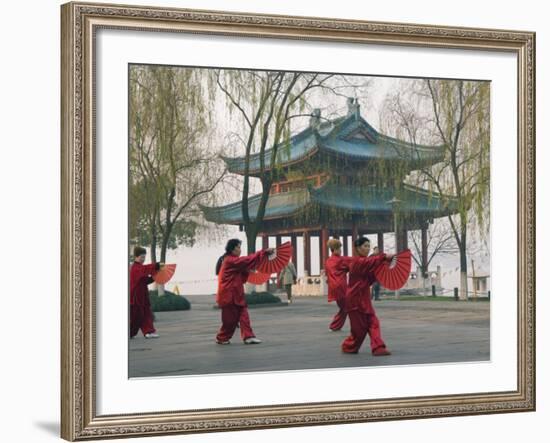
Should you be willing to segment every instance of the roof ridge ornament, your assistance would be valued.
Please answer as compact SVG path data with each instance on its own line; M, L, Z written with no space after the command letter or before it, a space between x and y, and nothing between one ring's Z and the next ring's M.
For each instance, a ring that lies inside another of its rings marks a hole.
M347 116L354 116L355 120L359 120L360 116L360 106L357 98L349 97L347 99L347 103L348 111Z
M319 108L314 108L310 118L310 122L309 124L312 129L316 131L318 131L319 128L321 123L321 109Z

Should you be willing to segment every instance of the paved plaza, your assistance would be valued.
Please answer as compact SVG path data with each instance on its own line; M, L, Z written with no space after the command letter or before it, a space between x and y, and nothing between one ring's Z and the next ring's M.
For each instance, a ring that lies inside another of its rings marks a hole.
M393 355L385 357L372 357L367 338L358 354L342 354L340 344L349 331L349 319L341 331L332 332L327 328L337 308L334 303L327 303L326 298L314 297L298 297L292 305L261 306L249 308L252 325L257 337L264 341L260 345L245 345L240 338L238 328L229 346L215 344L215 335L220 325L220 311L213 308L215 296L209 295L187 296L193 306L190 311L161 312L155 313L155 325L160 335L159 339L146 339L139 335L130 341L129 377L140 377L243 372L391 365L486 361L490 359L490 302L479 302L383 300L374 303L382 328L382 336Z

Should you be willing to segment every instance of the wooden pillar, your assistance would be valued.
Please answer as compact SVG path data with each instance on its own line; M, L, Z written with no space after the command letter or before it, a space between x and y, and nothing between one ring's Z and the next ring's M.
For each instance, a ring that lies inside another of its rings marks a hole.
M348 237L349 236L345 235L343 237L343 255L348 256L349 251L348 250Z
M397 252L401 251L408 248L408 232L406 228L401 228L403 229L398 229L396 243L397 248Z
M398 231L392 231L392 232L394 235L394 251L392 252L396 253L398 252L399 240L399 236ZM390 251L385 251L388 252Z
M352 256L355 256L356 254L354 244L355 241L358 237L358 229L356 221L354 220L352 224L352 236L351 240Z
M292 261L297 269L297 236L294 234L291 235L292 253Z
M321 231L319 231L318 238L319 243L318 246L319 268L319 275L323 266L322 259L322 239L322 235Z
M328 248L327 244L329 237L328 229L327 228L323 228L321 229L320 238L320 269L324 269L326 260L327 260L328 256Z
M311 275L311 254L310 235L308 231L304 231L303 233L303 237L304 259L304 271L308 274L306 275Z
M379 249L379 252L383 252L384 250L384 233L382 232L378 232L377 235L377 245Z
M276 235L276 247L279 247L282 243L282 236L280 235ZM279 277L279 273L277 276L277 287L280 288L282 287L282 283Z
M422 271L424 274L428 272L427 266L428 258L427 237L427 226L423 226L421 229L421 251L422 249L421 265Z
M261 236L262 240L262 249L267 249L269 246L269 236L266 234L265 234Z

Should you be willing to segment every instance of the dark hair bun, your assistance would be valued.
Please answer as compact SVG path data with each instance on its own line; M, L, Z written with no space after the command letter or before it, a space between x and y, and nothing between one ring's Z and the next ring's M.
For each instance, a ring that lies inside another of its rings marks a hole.
M358 238L354 241L354 247L359 247L363 245L365 243L370 243L370 240L366 237L363 236Z
M227 243L225 249L225 251L228 255L229 254L238 246L242 243L241 240L237 239L229 239Z

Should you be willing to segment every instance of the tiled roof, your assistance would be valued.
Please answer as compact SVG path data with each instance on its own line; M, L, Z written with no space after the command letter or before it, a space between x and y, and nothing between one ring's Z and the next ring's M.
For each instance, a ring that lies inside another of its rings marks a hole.
M389 201L395 197L401 201L399 207L400 211L412 214L422 214L433 217L439 217L451 212L455 212L457 208L456 200L449 198L445 198L422 189L406 185L403 189L397 191L391 188L376 188L372 186L361 189L349 186L336 185L329 182L318 188L311 188L270 195L266 207L264 220L291 216L315 204L337 210L348 211L354 213L391 213L392 207ZM243 219L241 202L237 202L219 207L201 207L207 220L221 224L241 224ZM249 199L249 212L252 219L256 216L261 194L256 194Z
M285 166L302 160L323 151L333 155L366 161L370 159L399 160L411 163L411 167L415 167L419 163L433 164L442 161L444 153L442 146L431 146L415 145L380 134L367 122L361 117L351 115L322 123L317 130L310 126L277 147L277 156L275 163L278 167ZM224 158L230 172L241 174L245 172L245 157ZM250 155L249 169L251 174L259 174L261 170L260 153ZM264 170L269 170L273 155L273 150L269 149L264 152Z
M309 202L310 194L306 188L299 190L290 192L274 194L270 195L265 209L264 219L276 218L289 216L305 207ZM242 202L238 201L225 206L215 207L201 207L206 219L209 221L221 224L237 224L241 223L243 219L242 208ZM249 198L249 214L253 220L256 216L261 198L261 194L257 194Z

